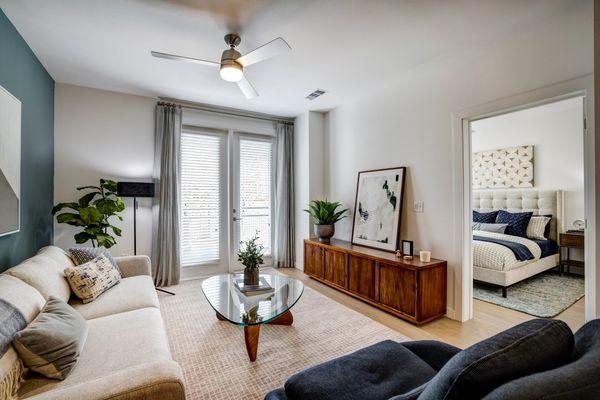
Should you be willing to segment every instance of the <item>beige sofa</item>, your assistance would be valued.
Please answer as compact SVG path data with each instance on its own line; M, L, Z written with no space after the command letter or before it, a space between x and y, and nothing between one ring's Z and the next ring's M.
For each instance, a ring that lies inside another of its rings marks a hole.
M82 354L72 373L63 382L39 377L25 379L18 393L18 398L39 399L89 399L185 399L182 371L178 364L172 359L166 334L159 308L159 303L150 274L150 259L146 256L116 257L123 276L122 281L91 303L85 304L71 297L71 291L62 271L73 263L68 255L58 247L49 246L41 249L37 255L0 274L0 297L17 307L29 322L33 320L45 303L45 299L52 295L69 302L88 321L89 331ZM11 348L7 354L16 357L16 352Z

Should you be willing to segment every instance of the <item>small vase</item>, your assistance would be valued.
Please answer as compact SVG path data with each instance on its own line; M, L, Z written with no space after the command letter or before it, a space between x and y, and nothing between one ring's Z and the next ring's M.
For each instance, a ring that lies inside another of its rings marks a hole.
M335 231L335 226L334 224L330 224L328 225L314 225L314 230L315 234L318 238L320 243L330 243L330 240L333 235L334 237Z
M249 285L253 286L259 284L259 268L245 268L244 271L244 285Z

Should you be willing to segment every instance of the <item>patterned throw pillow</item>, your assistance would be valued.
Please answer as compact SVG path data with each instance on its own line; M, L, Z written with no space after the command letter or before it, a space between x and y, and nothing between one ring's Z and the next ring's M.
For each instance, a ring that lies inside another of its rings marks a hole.
M494 211L485 213L483 213L473 210L473 222L486 223L495 223L498 213L498 211Z
M547 229L552 218L545 216L532 216L528 224L527 229L527 237L529 238L542 240L547 239L549 231Z
M64 273L74 294L84 302L82 303L88 303L94 300L111 287L119 283L121 276L120 272L116 269L104 255L102 255L87 263L65 269Z
M112 264L116 268L120 271L120 270L115 260L107 249L102 247L95 248L91 247L84 247L80 248L70 248L69 251L71 257L76 265L84 264L100 256L100 255L104 255Z
M502 210L499 210L496 222L499 223L504 223L508 224L508 225L505 231L505 234L516 236L525 237L527 236L527 228L530 220L534 212L527 212L513 213Z

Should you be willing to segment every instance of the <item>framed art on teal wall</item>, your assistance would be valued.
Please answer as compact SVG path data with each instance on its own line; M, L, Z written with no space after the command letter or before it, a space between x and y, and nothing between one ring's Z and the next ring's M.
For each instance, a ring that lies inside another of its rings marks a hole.
M18 232L20 229L20 189L21 151L21 102L9 92L0 85L0 236Z

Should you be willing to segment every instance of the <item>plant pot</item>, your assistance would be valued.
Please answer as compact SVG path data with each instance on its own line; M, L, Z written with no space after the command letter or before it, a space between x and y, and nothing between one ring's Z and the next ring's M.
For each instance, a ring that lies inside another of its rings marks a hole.
M245 268L244 271L244 285L258 285L259 283L259 268Z
M329 243L332 236L334 236L335 232L335 226L334 224L331 224L327 225L314 225L314 230L315 234L318 238L320 243Z

